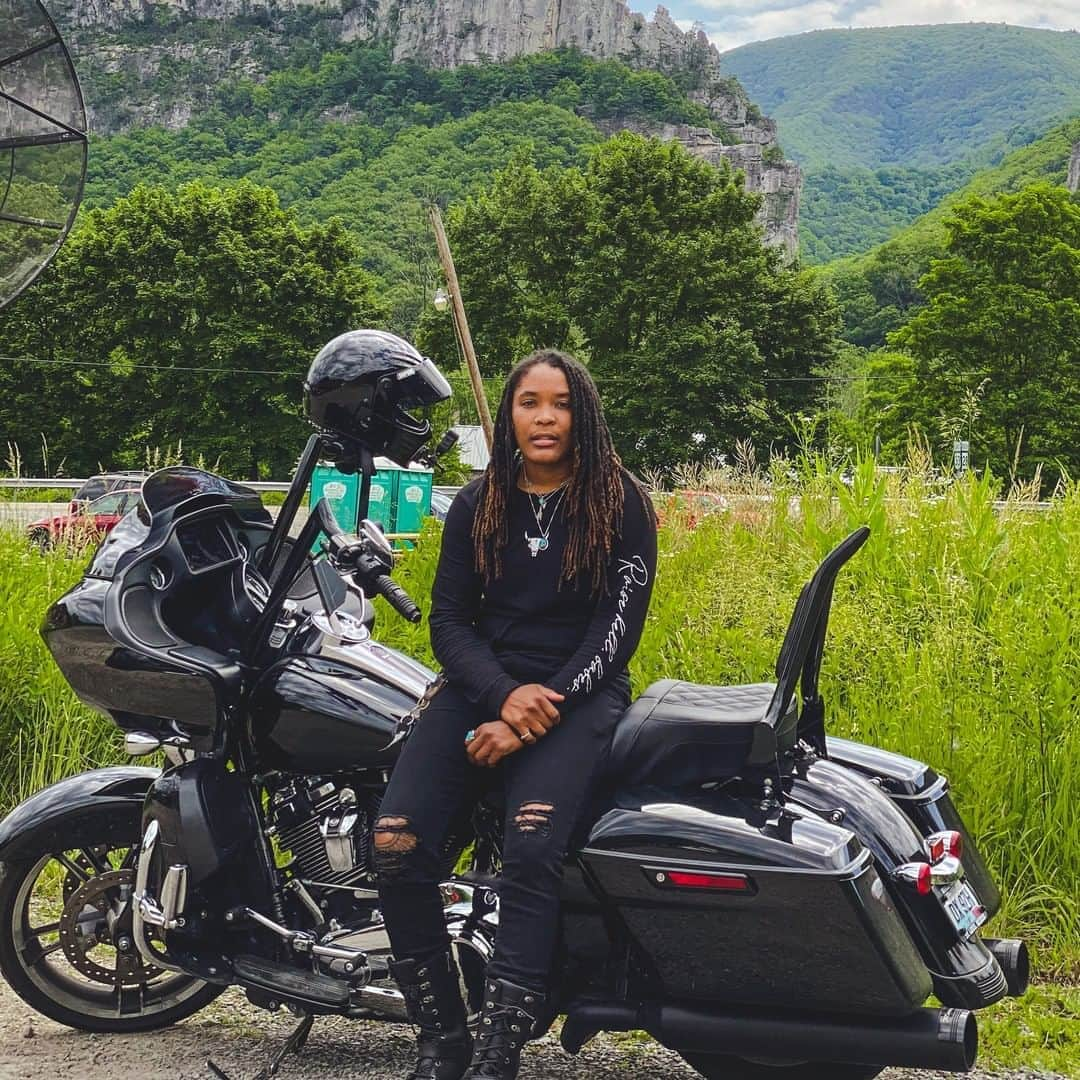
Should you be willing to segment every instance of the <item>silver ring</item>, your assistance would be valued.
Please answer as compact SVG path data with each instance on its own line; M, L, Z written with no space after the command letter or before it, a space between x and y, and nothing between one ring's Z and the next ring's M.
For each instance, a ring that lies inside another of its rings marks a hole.
M519 735L520 740L527 744L533 744L536 740L535 736L531 731L527 730L524 733Z
M465 736L465 743L468 744L472 742L476 737L476 733L475 729L470 729Z

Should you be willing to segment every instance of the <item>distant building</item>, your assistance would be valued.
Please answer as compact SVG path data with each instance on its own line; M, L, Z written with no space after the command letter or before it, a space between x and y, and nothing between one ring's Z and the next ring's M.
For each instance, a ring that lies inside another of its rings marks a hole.
M485 471L490 459L490 455L482 427L478 425L457 425L453 429L459 436L458 446L461 459L472 472L474 477L479 475Z

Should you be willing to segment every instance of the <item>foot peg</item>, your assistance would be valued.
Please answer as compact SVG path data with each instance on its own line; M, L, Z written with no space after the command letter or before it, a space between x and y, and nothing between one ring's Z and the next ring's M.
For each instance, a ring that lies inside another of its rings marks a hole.
M252 1080L269 1080L277 1074L288 1055L292 1053L299 1053L306 1043L314 1022L314 1017L308 1013L287 1038L284 1044L273 1056L267 1064ZM218 1080L234 1080L211 1059L207 1059L207 1066Z

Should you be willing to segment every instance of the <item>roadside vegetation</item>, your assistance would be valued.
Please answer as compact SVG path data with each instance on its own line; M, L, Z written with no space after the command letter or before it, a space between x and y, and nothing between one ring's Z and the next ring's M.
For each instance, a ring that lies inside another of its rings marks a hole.
M838 581L823 678L831 732L886 746L930 763L952 779L954 796L1004 890L1005 904L995 930L1034 941L1041 976L1080 976L1080 725L1075 721L1080 665L1080 488L1072 486L1041 511L1018 492L995 509L996 484L972 475L944 487L923 467L885 475L864 461L846 478L810 459L797 468L775 466L771 475L729 469L695 470L682 494L656 497L663 520L658 583L646 631L632 670L637 690L661 676L721 684L768 680L798 591L826 552L853 528L868 523L873 536ZM0 743L9 750L0 766L0 807L7 808L37 788L64 775L118 758L120 746L114 727L76 702L37 634L47 604L80 577L88 552L34 552L17 533L0 540L0 601L6 614L0 633ZM433 522L397 571L402 584L425 603L430 594L438 550L438 526ZM380 614L379 639L431 661L426 624L413 629L384 608Z

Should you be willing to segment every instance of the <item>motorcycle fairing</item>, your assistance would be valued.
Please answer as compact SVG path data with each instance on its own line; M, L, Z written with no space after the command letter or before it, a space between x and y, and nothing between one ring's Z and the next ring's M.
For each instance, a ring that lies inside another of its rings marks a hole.
M767 811L748 801L708 792L695 793L693 805L653 792L627 797L597 823L580 858L590 877L655 972L664 996L805 1010L808 1000L819 1010L901 1016L918 1007L931 991L930 978L868 851L852 832L801 810L773 806ZM690 875L690 880L735 877L748 879L744 891L670 887L672 872Z
M53 842L48 831L51 823L70 818L71 813L109 810L119 829L129 820L138 820L146 793L160 774L156 769L131 766L120 766L100 769L66 778L36 793L17 807L0 822L0 862L18 859L25 847L39 851L45 835L47 844ZM55 840L63 840L64 833L57 824Z
M47 648L82 701L110 716L122 729L147 731L165 737L180 734L193 738L196 749L211 750L223 710L236 701L242 685L242 670L225 651L225 638L213 622L228 615L242 623L255 617L244 586L245 562L266 543L273 523L255 492L199 470L180 468L158 472L143 484L143 504L121 522L96 554L84 578L48 610L42 632ZM191 601L204 618L205 641L178 634L166 610ZM204 529L221 550L219 565L194 567L187 532Z

